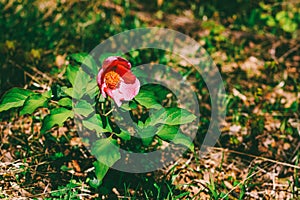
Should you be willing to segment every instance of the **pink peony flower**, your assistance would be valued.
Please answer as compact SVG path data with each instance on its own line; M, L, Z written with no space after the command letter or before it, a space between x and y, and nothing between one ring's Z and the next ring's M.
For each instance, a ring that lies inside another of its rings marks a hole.
M140 82L136 77L130 70L132 65L125 59L117 56L111 56L104 60L102 67L98 74L97 80L99 88L102 94L106 99L107 95L112 98L119 108L123 101L127 101L131 100L138 94L140 86Z

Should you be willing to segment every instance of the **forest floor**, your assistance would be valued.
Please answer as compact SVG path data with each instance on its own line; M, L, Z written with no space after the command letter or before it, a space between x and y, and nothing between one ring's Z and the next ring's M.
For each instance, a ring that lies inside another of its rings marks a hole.
M68 120L64 127L56 127L48 134L40 134L41 119L48 113L47 109L38 109L33 116L20 116L14 112L5 113L1 118L0 127L0 199L37 199L41 198L58 199L216 199L300 199L300 130L299 109L300 89L299 54L300 50L299 39L278 34L260 33L246 28L237 29L225 23L218 17L206 20L196 18L191 10L182 8L179 14L152 10L141 2L133 1L133 8L128 11L122 4L105 2L92 4L86 2L82 5L78 0L73 3L64 3L58 6L63 14L70 13L69 20L60 23L74 23L65 27L82 26L87 28L87 35L81 34L82 30L78 28L73 36L71 31L59 36L53 28L53 39L49 40L52 45L36 47L32 44L27 50L16 50L13 56L9 52L8 34L5 41L0 41L6 58L4 62L16 67L25 64L22 72L25 77L25 87L29 87L36 82L43 83L46 87L56 81L64 82L61 73L68 62L66 56L72 53L89 49L89 38L93 37L94 32L101 23L92 15L85 22L76 21L76 15L71 13L71 8L78 12L84 6L91 12L108 12L107 16L113 16L113 22L107 22L117 33L129 26L134 28L141 24L148 27L157 26L173 29L189 35L205 47L221 73L227 91L227 112L220 137L215 147L208 147L208 151L203 156L195 140L196 151L187 153L178 160L163 169L143 174L131 174L111 169L106 176L100 189L93 188L89 183L93 173L93 158L85 148L77 134L72 120ZM44 1L42 14L45 24L51 16L59 18L59 12L51 7L56 1ZM17 41L15 45L17 49L23 45L28 45L26 36L21 37L17 35L10 41ZM19 9L14 3L5 5L0 3L4 13L12 13ZM40 52L41 56L35 55L39 62L31 61L34 47ZM111 35L104 33L97 38L99 42ZM43 41L42 35L37 34L35 41ZM19 55L25 55L25 61L19 61ZM203 102L203 107L209 107L209 102ZM103 28L102 32L109 31ZM76 49L79 45L82 49ZM18 24L16 20L12 22ZM97 26L93 27L94 22ZM90 43L94 42L91 38Z

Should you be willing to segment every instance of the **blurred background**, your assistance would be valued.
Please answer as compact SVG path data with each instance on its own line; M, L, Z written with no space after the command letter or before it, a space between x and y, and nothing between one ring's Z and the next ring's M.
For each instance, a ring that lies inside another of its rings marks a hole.
M1 65L1 94L9 88L15 85L21 86L31 80L26 74L34 66L44 72L56 73L66 55L80 51L89 52L99 43L109 37L125 30L142 27L153 26L165 27L177 30L190 36L201 43L209 53L224 52L235 59L242 59L246 57L245 53L252 54L260 54L264 59L273 60L282 56L289 50L297 48L280 59L291 58L290 62L298 62L300 58L297 57L299 32L299 1L250 1L230 0L225 3L216 0L210 1L168 1L164 0L152 1L148 0L144 1L54 1L26 1L2 0L0 21L1 35L0 44L1 55L0 59ZM262 51L257 52L257 48Z
M79 199L100 197L104 198L169 199L173 198L182 199L186 198L205 199L296 199L300 197L299 169L300 127L299 123L300 53L300 5L299 1L272 0L268 1L256 0L229 0L225 1L215 0L208 1L198 0L189 1L169 0L132 0L92 1L78 0L71 1L61 0L0 0L0 96L11 87L21 87L38 89L50 87L55 83L64 83L65 67L69 64L68 56L73 53L89 52L97 45L109 37L130 29L155 26L173 29L188 35L201 44L211 56L221 73L228 93L226 122L218 143L205 160L198 160L192 155L186 155L173 168L148 174L134 175L133 182L125 178L128 174L111 173L100 191L87 184L88 175L66 174L70 168L80 173L83 161L79 159L80 147L68 140L55 141L52 146L46 145L33 151L31 146L37 140L48 140L39 135L33 140L27 138L34 133L26 131L26 124L32 128L41 125L28 117L19 117L14 113L9 113L10 119L6 118L1 123L0 129L2 142L0 149L2 153L1 162L30 163L22 166L23 171L13 165L15 171L11 172L6 164L0 165L0 197L8 199L12 198L31 197L66 198L65 193ZM200 113L209 113L210 108L207 95L202 91L203 103ZM209 115L202 117L202 126L207 127L209 123ZM38 154L48 155L31 159L27 158ZM62 135L70 130L58 130ZM49 167L45 167L42 162L51 163ZM57 182L58 177L63 180Z

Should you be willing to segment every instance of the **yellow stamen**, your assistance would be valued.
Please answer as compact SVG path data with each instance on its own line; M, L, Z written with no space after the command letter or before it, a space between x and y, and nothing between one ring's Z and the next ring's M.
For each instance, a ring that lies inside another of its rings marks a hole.
M110 89L114 89L118 86L120 82L120 78L119 74L113 71L109 71L111 72L106 73L104 77L104 80L106 84Z

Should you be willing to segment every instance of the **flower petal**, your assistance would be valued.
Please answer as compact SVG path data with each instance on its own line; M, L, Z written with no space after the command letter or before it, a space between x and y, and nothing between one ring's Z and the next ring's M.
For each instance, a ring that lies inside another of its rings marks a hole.
M131 68L131 63L125 59L121 57L117 57L117 58L119 62L118 64L120 64L124 66L128 69L130 70Z
M111 91L112 92L112 96L111 96L117 105L118 106L119 106L123 103L120 102L124 100L126 101L130 101L131 100L138 94L140 86L140 83L138 79L137 78L133 84L126 84L126 83L122 81L120 84L120 87L116 89Z
M119 65L123 66L125 69L130 70L131 68L131 64L125 59L121 57L115 56L111 56L109 57L103 61L102 68L105 71L111 70L111 68L116 67Z
M106 94L107 92L108 94L107 89L109 89L106 85L106 83L103 83L101 87L101 93L105 99L106 98Z
M121 81L120 86L119 90L123 93L123 96L124 100L128 101L133 99L138 93L139 92L140 84L139 80L136 77L134 83L130 84L125 83L127 82L122 82Z
M117 57L115 56L111 56L107 58L103 61L102 65L102 69L105 71L108 67L112 66L112 65L116 60L117 62Z
M123 100L127 101L131 100L138 94L140 86L140 82L130 70L131 69L131 65L126 59L116 56L111 56L104 60L102 67L98 74L97 79L98 85L104 98L106 98L108 94L115 102L117 106L121 106ZM121 82L120 82L118 87L113 89L109 88L105 82L104 78L106 74L111 71L114 71L119 74L121 78Z
M98 86L100 89L103 82L103 69L101 69L98 74L97 76L97 80Z
M125 83L130 84L134 84L135 80L136 80L136 76L130 71L128 71L122 75L120 73L120 75L124 81Z
M115 69L116 73L117 73L121 76L122 76L130 71L131 70L126 67L126 66L119 64L118 63Z
M121 106L123 99L124 101L123 95L120 91L119 89L115 89L117 90L112 90L112 95L111 97L117 105L119 107Z

